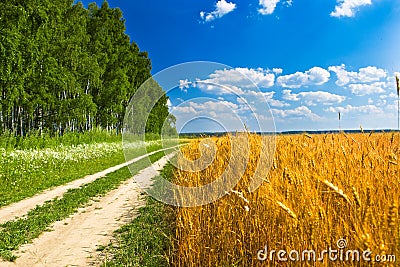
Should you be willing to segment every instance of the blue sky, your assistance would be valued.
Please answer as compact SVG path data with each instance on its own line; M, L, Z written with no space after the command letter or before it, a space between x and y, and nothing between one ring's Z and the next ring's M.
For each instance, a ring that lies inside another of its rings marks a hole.
M393 73L400 70L400 10L397 0L327 0L323 1L307 0L210 0L131 1L110 0L109 4L122 10L126 21L127 33L143 50L148 52L153 64L153 75L176 64L193 61L209 61L222 63L233 68L216 68L208 73L184 75L176 81L177 89L170 92L171 110L178 118L178 129L185 131L210 131L222 129L219 124L225 124L227 130L241 128L228 113L239 115L243 122L249 117L236 93L249 95L249 88L238 82L238 73L247 77L257 85L259 92L267 100L278 131L295 130L321 130L338 128L338 111L342 114L341 128L358 129L361 125L366 129L397 128L397 97ZM234 95L228 90L209 89L198 81L206 81L238 89ZM189 111L193 118L201 115L215 121L207 124L204 119L187 123ZM221 111L221 105L227 108ZM83 1L85 5L91 1Z

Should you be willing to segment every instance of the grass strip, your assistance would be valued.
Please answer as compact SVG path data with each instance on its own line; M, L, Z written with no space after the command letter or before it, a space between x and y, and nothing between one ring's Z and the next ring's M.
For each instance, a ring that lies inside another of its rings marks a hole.
M116 243L118 244L117 248L111 244L106 247L101 248L107 255L111 255L111 259L107 259L103 264L104 267L123 266L141 266L152 267L169 266L169 252L172 248L172 239L174 231L174 211L173 207L160 202L147 195L145 206L139 209L139 216L130 223L122 227L115 232ZM160 174L166 179L172 181L174 168L171 164L167 164ZM157 186L155 183L153 186Z
M11 253L22 245L28 243L45 231L48 230L50 225L56 221L62 220L76 212L78 208L83 206L89 202L91 198L103 195L111 190L116 188L124 181L132 177L132 176L127 166L93 182L85 185L80 188L69 190L62 198L51 200L29 212L26 218L22 218L0 225L0 257L9 261L13 261L17 258ZM137 174L141 170L149 166L149 161L145 158L131 165L133 174ZM159 152L148 157L153 162L164 156L164 152Z

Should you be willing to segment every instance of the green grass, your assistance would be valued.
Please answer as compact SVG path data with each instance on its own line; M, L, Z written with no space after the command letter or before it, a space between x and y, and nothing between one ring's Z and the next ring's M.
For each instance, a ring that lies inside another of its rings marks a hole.
M19 201L25 198L30 197L46 189L63 184L106 169L113 166L123 163L125 161L121 142L71 146L63 146L52 149L26 150L14 150L10 151L0 150L0 207ZM148 152L161 149L160 142L154 142L146 148ZM142 148L132 149L132 155L142 155Z
M69 190L62 198L51 200L29 212L26 218L22 218L0 225L0 257L9 261L13 261L17 258L13 255L13 251L18 249L22 245L28 243L48 229L51 224L64 219L70 215L76 212L78 208L84 206L94 197L103 195L115 188L122 182L132 177L132 175L126 166L125 167L93 182L85 185L80 188ZM146 158L133 164L131 169L136 173L150 164ZM150 156L150 160L153 162L164 156L164 152L159 152Z
M118 246L116 249L111 243L109 246L100 248L108 255L111 255L111 259L106 261L103 265L104 267L111 266L137 266L156 267L169 266L169 253L172 249L173 245L172 237L174 232L174 208L158 201L147 195L145 206L139 209L139 216L130 223L124 226L114 233ZM171 164L167 164L161 174L166 179L171 180L173 176L173 172L174 168Z
M24 150L25 149L33 149L54 148L61 145L67 146L72 145L87 144L107 142L119 142L122 140L122 136L115 133L115 131L111 132L98 128L100 129L94 129L90 131L86 131L82 133L74 132L68 132L60 136L49 133L45 131L40 135L39 132L32 132L27 135L23 137L17 136L11 132L6 132L0 135L0 148L7 149L7 150L18 149Z

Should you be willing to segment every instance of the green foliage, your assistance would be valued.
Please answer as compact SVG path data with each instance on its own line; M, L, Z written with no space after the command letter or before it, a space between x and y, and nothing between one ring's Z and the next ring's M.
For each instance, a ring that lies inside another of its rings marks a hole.
M45 131L62 135L66 132L82 132L98 127L120 131L125 113L125 107L140 85L150 77L151 64L146 53L140 51L137 45L125 33L125 21L120 9L109 7L106 1L99 7L93 2L87 9L81 4L71 0L65 1L10 0L0 3L0 133L11 132L15 135L24 136L35 130L41 134ZM165 96L152 113L148 132L159 133L160 125L168 112Z

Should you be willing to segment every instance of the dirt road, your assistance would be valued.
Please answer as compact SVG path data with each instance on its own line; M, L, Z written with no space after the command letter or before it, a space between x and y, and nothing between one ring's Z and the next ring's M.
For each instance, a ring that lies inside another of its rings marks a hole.
M94 260L90 257L95 253L97 245L107 245L112 238L112 235L115 230L135 217L137 208L144 204L140 196L141 191L135 181L137 179L149 179L158 175L160 171L174 154L169 154L124 183L117 188L106 195L91 202L91 205L81 209L70 217L53 225L53 231L44 233L34 240L32 244L28 244L21 247L17 254L18 258L14 263L4 262L0 262L0 266L88 266Z

